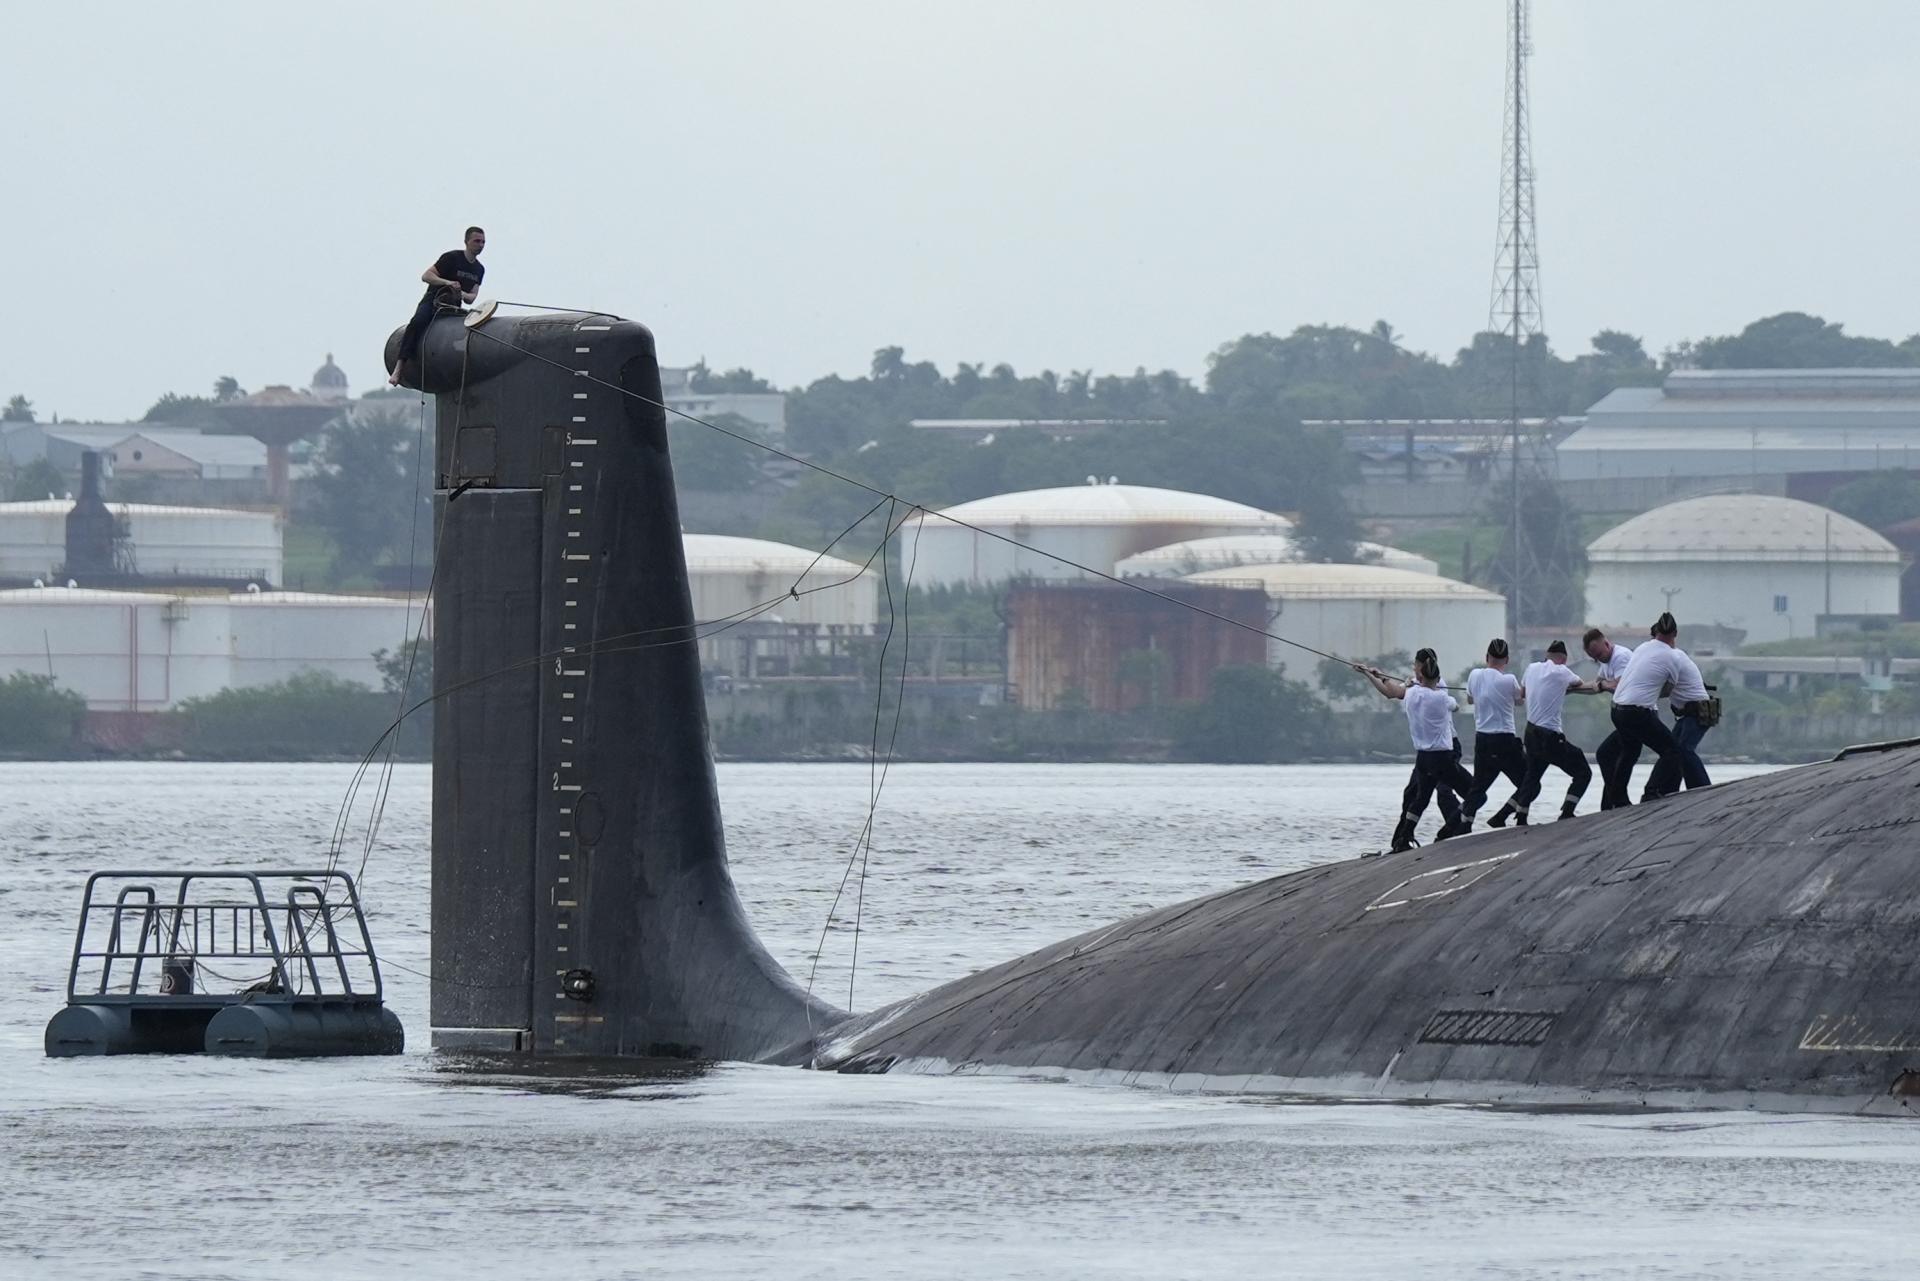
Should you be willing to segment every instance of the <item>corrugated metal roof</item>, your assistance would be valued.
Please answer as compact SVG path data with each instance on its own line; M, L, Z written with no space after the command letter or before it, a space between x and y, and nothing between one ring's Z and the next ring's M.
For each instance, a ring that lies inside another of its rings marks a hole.
M1892 543L1858 521L1811 503L1772 495L1734 494L1705 496L1672 503L1638 515L1606 532L1588 546L1589 558L1595 562L1692 561L1788 562L1833 561L1899 564L1900 553Z
M1259 585L1272 596L1293 599L1448 599L1505 604L1505 597L1485 589L1438 576L1382 566L1317 563L1291 563L1272 565L1225 567L1184 576L1183 581L1221 585Z
M969 523L998 528L1014 525L1100 525L1196 522L1217 522L1240 527L1284 531L1292 526L1285 518L1247 505L1207 495L1143 486L1115 484L1090 484L1009 493L978 499L945 509L944 514ZM929 528L938 528L943 523L936 519Z

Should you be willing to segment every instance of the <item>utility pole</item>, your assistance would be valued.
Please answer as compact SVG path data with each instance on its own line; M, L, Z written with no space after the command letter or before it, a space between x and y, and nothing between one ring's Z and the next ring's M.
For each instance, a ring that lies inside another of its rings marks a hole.
M1544 332L1535 223L1534 179L1528 101L1527 63L1531 53L1529 0L1509 0L1506 48L1506 89L1504 110L1502 176L1495 263L1488 329L1509 338L1508 421L1510 511L1509 515L1510 565L1508 603L1509 637L1516 637L1524 614L1522 603L1523 586L1529 567L1522 520L1523 426L1521 414L1521 367L1526 341Z

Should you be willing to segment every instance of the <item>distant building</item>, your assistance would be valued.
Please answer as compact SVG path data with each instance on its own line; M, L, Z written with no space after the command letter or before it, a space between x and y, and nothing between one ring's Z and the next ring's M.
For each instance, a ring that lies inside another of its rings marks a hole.
M770 442L783 439L786 432L786 396L779 392L727 392L697 391L691 387L692 369L687 367L664 367L660 370L664 403L671 409L701 419L711 419L720 415L735 415L758 426Z
M82 453L95 450L105 455L111 474L129 477L142 476L180 480L263 482L267 473L267 448L257 440L244 437L209 435L189 427L167 424L125 423L119 424L35 423L6 434L4 445L8 459L17 467L43 460L65 473L78 473Z
M316 370L311 380L310 393L316 399L330 401L346 401L349 397L349 383L346 375L334 362L333 354L329 351L323 365Z
M1476 482L1506 473L1512 421L1504 418L1382 419L1303 420L1302 427L1336 432L1344 450L1356 459L1362 480L1396 482ZM1572 434L1584 420L1569 417L1522 418L1519 425L1527 438L1552 446Z
M1664 611L1672 610L1685 630L1694 623L1744 629L1748 643L1810 637L1860 618L1895 618L1900 612L1901 555L1894 544L1859 522L1810 503L1771 495L1729 494L1682 500L1636 516L1602 535L1588 546L1587 615L1603 625L1625 624L1630 644Z
M1920 370L1876 369L1684 370L1669 374L1661 387L1617 388L1589 409L1584 424L1557 447L1558 474L1563 481L1622 479L1690 480L1756 489L1781 488L1790 496L1815 500L1857 473L1882 469L1920 469Z

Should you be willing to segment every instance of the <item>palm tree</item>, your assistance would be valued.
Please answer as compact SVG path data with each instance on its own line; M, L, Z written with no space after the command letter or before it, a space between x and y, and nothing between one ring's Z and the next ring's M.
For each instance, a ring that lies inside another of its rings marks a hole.
M35 422L35 414L31 403L23 394L14 394L0 413L0 421L11 422Z

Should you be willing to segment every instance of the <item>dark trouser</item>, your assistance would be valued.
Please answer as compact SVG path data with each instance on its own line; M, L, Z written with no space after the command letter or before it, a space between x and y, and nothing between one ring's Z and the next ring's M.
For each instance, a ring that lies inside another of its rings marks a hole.
M1677 767L1671 766L1668 759L1658 761L1647 783L1643 800L1679 791L1679 781L1675 777L1676 771L1687 789L1710 786L1711 781L1696 749L1708 730L1696 714L1676 714L1672 734L1680 749L1680 760Z
M1456 743L1455 749L1416 751L1415 763L1403 795L1402 813L1394 834L1393 848L1403 848L1410 842L1419 819L1436 793L1444 823L1442 834L1449 835L1460 829L1462 818L1459 797L1467 794L1473 787L1473 777L1461 766Z
M417 357L421 341L428 326L439 312L442 304L432 297L425 297L418 305L403 334L397 358L400 366Z
M1623 743L1618 731L1609 733L1594 753L1602 781L1601 807L1603 811L1630 805L1629 788L1631 767L1621 769Z
M1684 772L1684 754L1678 742L1653 708L1622 706L1616 703L1612 708L1611 719L1621 742L1620 761L1620 778L1629 779L1643 747L1651 749L1660 758L1642 796L1644 801L1678 791Z
M1569 742L1563 733L1528 724L1524 739L1527 764L1526 780L1511 802L1517 810L1524 812L1538 795L1548 767L1559 768L1571 777L1565 805L1571 805L1578 801L1590 784L1592 773L1583 751Z
M1526 778L1526 759L1522 741L1517 734L1480 732L1476 736L1471 791L1464 804L1464 813L1469 816L1476 815L1487 800L1489 788L1496 777L1504 775L1517 789L1524 786Z

